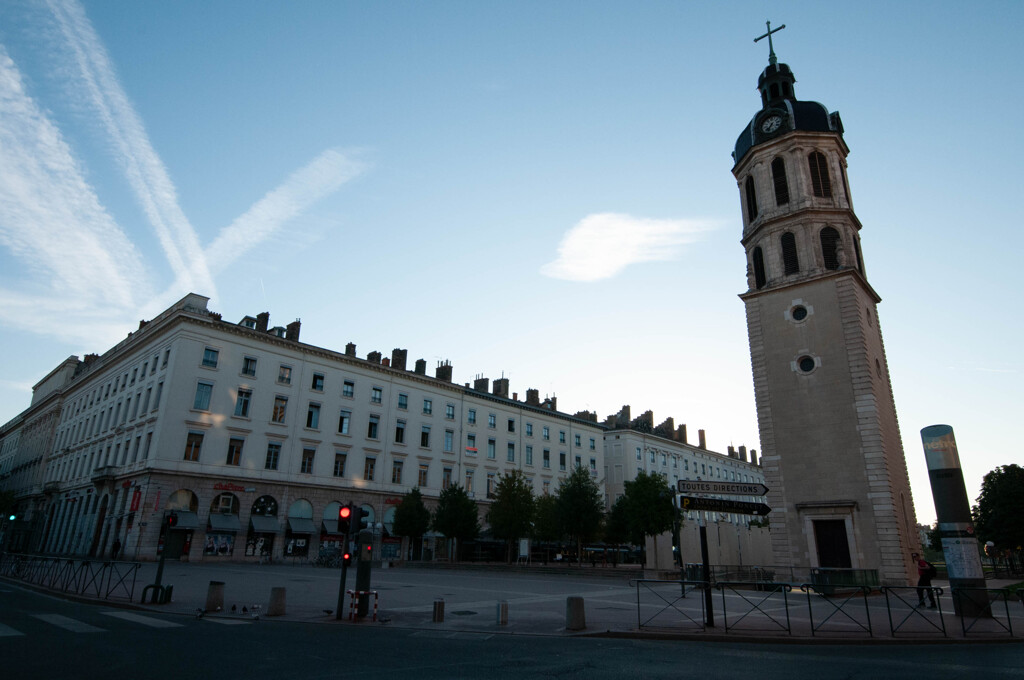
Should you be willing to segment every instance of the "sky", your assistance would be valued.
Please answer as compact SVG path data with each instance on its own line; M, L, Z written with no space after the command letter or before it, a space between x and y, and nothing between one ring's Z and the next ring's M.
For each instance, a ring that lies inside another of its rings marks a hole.
M739 192L731 171L733 143L760 105L755 83L768 58L764 21L787 27L774 35L775 52L797 75L796 95L841 112L850 153L848 172L868 279L882 297L879 312L919 522L935 521L919 430L940 422L954 427L970 499L977 498L984 473L1023 458L1010 436L1022 411L1019 211L1010 206L1024 180L1019 30L1024 24L1024 3L891 2L488 2L101 2L9 0L0 4L0 329L0 423L29 407L32 386L68 356L101 353L190 291L211 297L210 308L232 321L269 310L272 326L302 319L302 341L337 350L354 341L359 355L400 347L429 364L451 360L456 383L507 376L513 392L557 396L559 411L613 414L624 405L687 425L692 443L703 428L712 451L741 445L760 450L743 304L746 281Z

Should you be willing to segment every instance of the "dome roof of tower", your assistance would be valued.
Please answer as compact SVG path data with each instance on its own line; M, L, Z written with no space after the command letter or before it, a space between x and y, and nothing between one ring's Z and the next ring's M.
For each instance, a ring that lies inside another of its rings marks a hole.
M800 101L793 99L784 99L764 108L754 115L738 137L733 154L734 164L738 164L755 145L769 141L779 134L792 131L837 132L842 135L842 125L838 112L829 113L825 106L815 101ZM770 135L762 133L756 125L774 112L780 114L784 120L779 130Z

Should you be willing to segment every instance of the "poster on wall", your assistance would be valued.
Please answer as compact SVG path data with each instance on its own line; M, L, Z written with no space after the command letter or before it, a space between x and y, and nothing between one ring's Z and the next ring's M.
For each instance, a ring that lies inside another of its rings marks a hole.
M235 538L235 535L230 533L222 534L208 534L206 538L203 554L209 556L228 556L232 555Z

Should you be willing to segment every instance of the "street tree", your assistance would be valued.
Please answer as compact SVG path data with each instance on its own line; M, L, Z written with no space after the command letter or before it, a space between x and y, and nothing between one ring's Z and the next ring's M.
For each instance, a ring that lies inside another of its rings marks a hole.
M457 484L453 484L441 492L437 508L434 513L432 524L433 528L447 538L455 541L456 548L452 551L454 559L458 560L458 547L463 541L475 539L479 535L480 529L478 508L476 504L468 495L464 488Z
M604 505L601 492L589 469L578 464L570 475L561 481L558 488L558 507L564 532L575 542L578 563L582 564L582 554L583 544L598 535L602 523Z
M560 541L564 535L562 524L560 520L557 497L550 494L543 494L535 500L533 536L537 541L547 544ZM544 546L544 562L547 563L549 556L549 548Z
M535 503L531 483L521 470L513 470L499 476L494 492L494 499L487 514L487 521L495 538L506 540L507 547L507 560L512 562L513 548L518 539L530 536L534 519Z
M393 523L393 531L398 536L408 537L413 543L413 552L422 560L422 537L428 530L430 526L431 516L423 501L421 491L416 487L406 494L396 508Z
M991 541L995 543L997 550L1020 550L1024 543L1024 522L1020 521L1024 513L1024 468L1016 464L998 466L984 476L981 491L973 511L977 533L983 541Z
M627 499L622 495L613 505L605 520L604 527L604 540L606 544L614 547L613 564L617 566L618 560L618 550L621 545L626 544L633 545L642 543L643 536L631 533L627 507Z
M673 493L664 475L656 473L647 473L641 469L634 480L625 482L624 487L625 510L630 531L634 536L639 536L642 544L646 536L656 536L672 529L676 512L672 499Z

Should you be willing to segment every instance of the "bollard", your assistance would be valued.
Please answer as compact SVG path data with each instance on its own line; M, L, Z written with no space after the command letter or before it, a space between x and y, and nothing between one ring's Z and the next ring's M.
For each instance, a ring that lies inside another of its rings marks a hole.
M568 597L566 601L566 619L565 628L568 630L581 630L586 629L584 607L584 601L582 597Z
M497 602L497 626L508 625L508 601L501 600Z
M444 623L444 613L445 603L444 599L435 599L433 605L433 623Z
M286 587L272 587L271 591L269 604L267 610L267 616L280 616L285 615L286 607Z
M206 612L216 612L222 610L224 602L224 593L225 583L220 581L210 581L209 584L205 608Z

